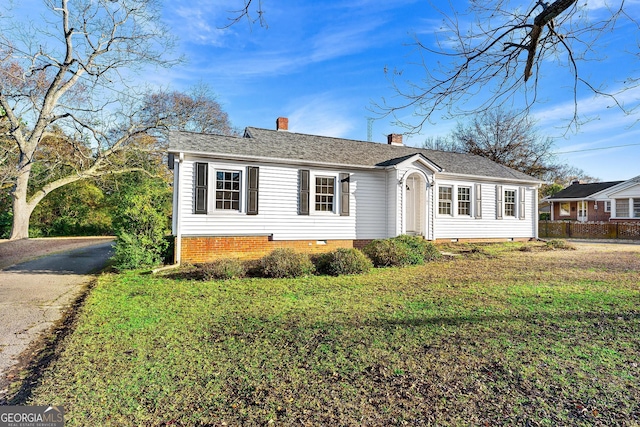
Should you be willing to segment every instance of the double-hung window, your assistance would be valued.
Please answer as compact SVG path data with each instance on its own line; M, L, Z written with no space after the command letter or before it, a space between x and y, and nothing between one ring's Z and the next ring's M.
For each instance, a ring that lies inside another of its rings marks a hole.
M635 218L640 218L640 198L634 198L633 201L633 213L632 217Z
M611 212L611 201L605 201L604 204L604 211L607 212Z
M315 181L315 211L326 212L334 212L335 202L335 177L316 176Z
M438 192L438 213L441 215L452 215L452 187L448 186L440 186Z
M617 199L615 200L616 212L616 217L623 218L628 218L630 213L629 208L629 199Z
M471 215L471 187L461 187L463 186L457 188L458 198L458 215L462 215L469 216Z
M505 190L504 195L504 216L511 217L516 217L516 190Z
M240 199L241 175L240 171L228 171L216 171L216 191L215 196L216 210L231 210L240 211Z

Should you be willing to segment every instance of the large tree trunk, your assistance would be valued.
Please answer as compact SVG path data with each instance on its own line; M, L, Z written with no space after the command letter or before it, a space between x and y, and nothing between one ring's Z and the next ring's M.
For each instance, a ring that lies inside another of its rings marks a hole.
M29 236L29 224L30 218L35 206L28 203L27 197L28 195L28 187L31 165L27 165L17 178L12 197L12 203L13 219L12 228L9 240L27 239Z

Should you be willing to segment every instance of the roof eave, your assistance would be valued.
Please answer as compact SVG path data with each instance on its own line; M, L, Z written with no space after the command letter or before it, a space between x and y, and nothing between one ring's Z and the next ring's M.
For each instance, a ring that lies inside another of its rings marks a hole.
M173 153L181 153L189 155L207 157L213 157L220 160L243 161L256 162L274 164L300 165L307 166L330 167L337 167L345 169L378 170L383 169L378 166L347 164L328 162L322 162L297 159L274 158L259 156L251 156L233 155L226 153L208 152L197 150L185 150L168 148L168 152Z
M401 165L407 163L411 163L416 161L422 164L433 172L438 173L444 172L444 169L439 166L427 158L423 154L418 153L410 157L397 164L386 166L383 168L388 169L398 168Z
M489 181L493 182L497 181L502 182L516 182L520 183L533 184L539 187L545 182L534 178L528 179L510 178L490 176L476 175L447 172L444 171L438 174L453 177L468 178L472 178L476 180Z

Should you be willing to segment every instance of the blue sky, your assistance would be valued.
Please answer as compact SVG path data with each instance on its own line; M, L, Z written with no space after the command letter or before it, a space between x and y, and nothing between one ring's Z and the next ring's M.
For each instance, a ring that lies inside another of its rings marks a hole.
M338 1L262 0L268 29L244 21L223 30L231 11L242 6L243 0L164 0L164 21L180 39L176 52L186 55L187 62L171 69L154 71L140 77L142 83L183 91L201 82L213 89L235 127L253 126L274 129L277 116L289 117L290 131L367 140L367 117L376 116L369 109L384 98L394 103L394 92L388 79L396 70L399 80L418 81L425 70L415 62L421 61L412 43L415 37L432 46L441 26L441 17L427 0L362 0ZM640 143L640 114L625 116L605 98L595 98L583 90L579 95L580 113L591 119L576 131L567 132L565 119L570 118L574 105L566 70L550 62L544 64L540 95L543 102L533 112L541 135L555 138L556 152L566 152ZM615 90L623 84L615 79L640 76L640 57L622 53L639 51L639 28L624 21L613 34L606 34L600 41L605 48L591 55L589 61L581 65L581 74L602 80ZM578 152L559 155L559 159L603 180L627 179L640 174L640 144L610 149ZM457 121L436 118L418 134L405 137L405 144L420 146L427 137L448 134ZM373 141L383 142L387 133L404 133L404 129L393 125L391 119L385 118L373 122ZM605 13L607 7L620 2L588 1L587 17L596 19ZM623 93L622 98L630 105L638 105L640 89ZM626 1L631 16L640 16L640 0ZM457 10L464 10L466 2L455 0L451 3ZM437 57L425 56L427 68L436 63ZM412 121L411 112L407 110L405 120ZM561 54L558 60L567 62Z

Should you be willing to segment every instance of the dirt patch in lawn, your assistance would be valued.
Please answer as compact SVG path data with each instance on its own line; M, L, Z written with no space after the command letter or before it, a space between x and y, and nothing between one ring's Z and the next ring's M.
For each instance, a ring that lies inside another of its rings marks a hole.
M13 241L4 240L0 240L0 270L16 264L52 254L80 248L106 242L113 240L113 237L105 236L100 237L73 237L45 238L25 239Z

